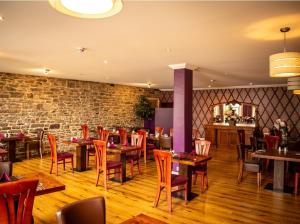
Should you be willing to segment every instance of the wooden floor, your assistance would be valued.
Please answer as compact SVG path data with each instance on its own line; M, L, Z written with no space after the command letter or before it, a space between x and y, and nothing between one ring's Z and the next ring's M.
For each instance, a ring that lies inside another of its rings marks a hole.
M54 174L50 175L65 184L67 189L64 191L36 197L34 207L34 213L35 223L56 223L56 211L65 204L82 199L97 196L104 196L106 199L106 205L107 223L118 223L141 213L154 217L169 223L182 223L186 224L201 223L300 223L300 195L285 194L268 191L263 188L257 189L256 184L256 175L251 173L246 174L243 183L238 185L236 182L237 168L237 164L235 151L227 150L211 150L211 154L213 158L209 163L209 189L205 194L200 194L199 184L193 186L193 192L199 193L200 195L185 206L182 200L173 198L173 212L171 215L167 210L167 206L165 194L163 194L157 208L153 207L156 189L156 172L155 163L151 160L147 165L147 167L143 166L143 175L138 175L136 170L136 175L134 179L121 185L117 183L108 182L111 188L106 193L102 186L95 187L96 173L94 169L82 173L74 172L74 175L69 169L64 172L61 165L58 178ZM49 175L50 161L47 157L42 160L36 159L27 160L14 164L14 175L39 171ZM263 180L263 185L267 182ZM93 160L90 165L94 164Z

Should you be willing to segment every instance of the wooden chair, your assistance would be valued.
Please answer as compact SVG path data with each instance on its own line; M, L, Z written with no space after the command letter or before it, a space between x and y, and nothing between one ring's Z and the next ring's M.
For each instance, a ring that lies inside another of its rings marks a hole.
M33 207L35 194L38 183L38 180L19 180L21 181L9 182L0 184L0 223L6 224L10 223L11 224L29 224L33 223L32 211Z
M101 125L100 125L96 127L96 130L100 140L102 133L102 132L104 129Z
M57 217L58 224L84 223L89 224L105 224L106 222L106 214L105 199L102 197L93 197L95 198L91 198L85 199L68 204L63 207L56 213Z
M199 129L192 129L192 139L194 140L198 138L199 138L200 134L198 130Z
M171 137L160 136L159 139L159 145L161 150L164 149L171 150L172 148L172 137L170 136Z
M83 135L83 139L85 140L89 140L89 136L90 138L89 133L88 125L86 124L82 124L84 125L81 125Z
M268 151L277 150L279 145L280 137L278 136L265 135L264 137L264 141L266 144L266 150ZM264 160L266 161L266 167L265 165L266 170L268 170L270 162L270 160L268 159Z
M138 151L131 152L126 154L126 159L128 163L130 163L131 178L133 178L133 171L134 165L136 165L138 166L138 170L139 174L142 174L141 169L140 162L141 150L136 150ZM137 146L142 148L143 146L143 135L139 134L132 134L131 137L131 145L133 146Z
M121 185L122 183L122 162L116 161L111 161L107 160L107 151L106 146L107 142L99 140L94 140L93 142L95 147L96 153L97 176L96 185L97 187L99 181L100 173L103 172L104 182L104 187L106 191L107 189L107 182L110 175L115 174L119 174ZM110 170L115 170L111 174Z
M172 156L171 152L159 150L155 149L157 150L154 150L154 156L156 164L158 177L158 185L154 206L157 207L160 197L161 192L165 187L167 194L168 208L169 212L172 212L172 197L171 193L174 192L180 191L184 191L185 199L185 204L187 204L187 197L188 193L187 184L188 180L186 176L181 175L177 175L171 174L172 168ZM172 191L172 187L182 186L183 184L184 188L177 188L176 190Z
M5 161L5 158L9 157L8 156L8 151L1 147L0 148L0 155L1 161Z
M170 137L173 137L173 128L170 128Z
M53 164L55 164L56 168L56 175L58 175L58 165L62 163L65 171L65 164L67 163L71 163L72 168L72 172L74 172L73 159L73 154L68 152L58 152L57 149L56 139L55 136L49 133L48 135L49 145L50 143L51 157L51 163L50 174L52 174ZM66 160L70 159L69 160L69 161Z
M255 172L257 173L257 186L260 187L261 185L261 178L262 166L260 160L254 159L246 159L247 149L243 141L243 136L245 135L244 130L238 130L239 132L237 133L238 137L237 140L238 144L237 145L237 149L239 165L239 169L237 181L239 183L241 183L244 171Z
M100 137L100 140L107 142L108 142L109 135L109 131L107 130L102 130Z
M143 150L142 150L144 158L144 162L146 165L147 155L147 132L144 130L138 130L137 132L138 134L143 136L142 145Z
M263 136L270 135L270 129L266 127L265 126L262 130Z
M206 190L208 189L208 181L207 162L205 162L199 165L200 166L195 167L194 172L195 175L193 184L195 185L197 180L197 178L198 174L201 178L201 191L202 193ZM208 156L209 151L211 143L210 141L202 140L196 140L195 142L195 146L196 154L206 156Z
M155 135L158 134L159 134L159 136L163 135L164 129L165 128L161 127L157 126L156 128L155 126Z
M124 128L120 128L119 130L119 134L120 144L124 145L128 143L127 140L127 130Z
M297 196L298 192L298 186L300 174L300 166L298 166L294 168L295 174L295 184L294 187L295 185L294 189L295 187L294 191Z
M43 140L44 136L44 130L40 129L38 130L37 131L37 137L29 139L30 140L25 140L28 145L27 146L26 152L27 156L27 160L28 159L32 156L31 155L30 145L35 145L36 149L37 149L41 159L42 159L42 154L44 150Z
M81 125L83 137L83 139L87 141L90 140L89 129L87 124L82 124L84 125ZM95 156L95 147L94 149L93 145L89 145L87 148L86 153L87 161L86 163L88 167L89 164L89 160L90 156Z

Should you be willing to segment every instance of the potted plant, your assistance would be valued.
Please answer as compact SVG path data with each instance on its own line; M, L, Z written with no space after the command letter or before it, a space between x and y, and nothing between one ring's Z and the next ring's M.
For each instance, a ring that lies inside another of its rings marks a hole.
M138 101L135 105L134 110L137 117L144 120L151 120L155 112L155 110L151 105L149 101L145 96L141 95L138 100Z

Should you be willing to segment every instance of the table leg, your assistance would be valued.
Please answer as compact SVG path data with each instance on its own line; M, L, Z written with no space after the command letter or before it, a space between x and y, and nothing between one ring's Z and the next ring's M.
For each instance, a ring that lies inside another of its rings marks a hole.
M121 154L122 169L122 182L126 182L126 165L127 163L126 158L126 154L124 153Z
M284 189L284 161L280 160L274 160L274 168L273 185L273 190L279 191L283 191Z
M86 145L82 145L84 146L77 146L76 149L76 171L80 172L85 171L86 171L87 167L86 166Z
M14 162L16 162L16 141L9 141L7 142L8 146L8 151L9 161Z
M24 147L26 151L26 157L28 161L30 158L30 149L29 144L30 146L29 142L25 141L25 142L24 146L26 147Z

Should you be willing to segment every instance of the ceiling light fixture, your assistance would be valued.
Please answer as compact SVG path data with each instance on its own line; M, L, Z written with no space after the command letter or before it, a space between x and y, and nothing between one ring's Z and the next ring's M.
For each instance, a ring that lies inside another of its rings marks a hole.
M123 5L121 0L49 0L50 5L55 9L60 12L67 15L75 17L84 18L103 18L112 16L120 12L122 8Z
M2 16L0 16L0 22L3 22L4 21L4 17Z
M146 84L148 88L151 88L152 85L151 82L149 82Z
M285 27L280 29L284 36L284 52L271 55L270 58L270 77L289 77L300 76L300 53L298 52L286 52L286 33L290 31L290 27Z
M88 48L82 47L77 47L76 50L80 53L84 53L87 49Z
M51 69L46 68L44 69L44 73L45 75L49 74L50 70Z
M300 89L299 90L295 90L294 89L293 94L300 95Z

